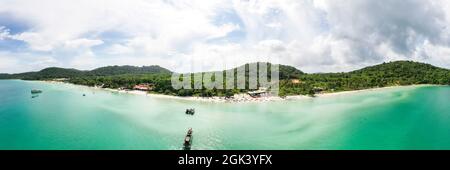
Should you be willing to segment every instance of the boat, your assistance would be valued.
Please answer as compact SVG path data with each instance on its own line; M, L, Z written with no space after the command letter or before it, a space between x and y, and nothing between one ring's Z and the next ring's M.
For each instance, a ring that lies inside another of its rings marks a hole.
M190 150L191 148L193 136L192 135L193 131L192 128L189 128L189 129L185 137L184 142L184 150Z
M37 94L42 93L42 90L38 90L34 89L32 91L31 89L31 94Z
M87 95L85 94L83 94L83 97Z
M190 115L194 115L195 113L195 109L193 108L189 109L186 109L186 112L185 113Z

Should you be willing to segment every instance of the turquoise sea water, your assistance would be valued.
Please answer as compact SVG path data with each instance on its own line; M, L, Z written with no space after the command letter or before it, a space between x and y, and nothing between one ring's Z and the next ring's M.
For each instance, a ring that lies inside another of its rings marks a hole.
M213 103L113 93L108 91L72 85L14 80L0 80L0 149L145 149L172 150L181 149L185 133L190 126L194 129L194 138L192 149L450 149L450 87L444 86L403 87L349 94L298 100L255 103ZM30 89L40 89L45 91L36 98L31 98ZM193 117L184 114L185 108L196 108L196 113Z

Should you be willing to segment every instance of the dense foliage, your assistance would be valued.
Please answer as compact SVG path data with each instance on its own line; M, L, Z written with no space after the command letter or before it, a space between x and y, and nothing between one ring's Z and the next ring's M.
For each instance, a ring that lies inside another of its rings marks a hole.
M145 66L141 67L129 66L106 66L108 67L104 67L98 68L88 72L88 75L95 76L106 76L117 75L130 74L134 74L161 73L170 73L172 72L167 69L163 68L159 66Z
M295 84L288 80L281 81L280 95L309 94L313 94L318 91L329 92L356 90L381 87L402 85L425 84L433 84L450 85L450 70L436 67L432 65L409 61L397 61L395 62L385 63L346 73L325 73L307 74L300 76L302 82Z
M397 61L395 62L385 63L346 73L323 73L307 74L293 67L289 66L280 65L280 96L303 94L301 95L313 95L320 92L332 92L363 89L381 87L401 85L426 84L435 84L450 85L450 70L436 67L432 65L409 61ZM247 63L246 65L233 69L235 76L237 73L237 68L245 69L246 85L246 89L235 89L231 90L215 89L188 89L174 90L171 84L171 71L158 66L139 67L129 66L111 66L99 68L91 71L81 71L73 69L53 68L49 68L36 72L32 72L17 74L0 74L0 79L48 80L58 78L68 78L67 82L76 84L92 86L101 85L105 88L120 88L131 89L135 84L148 83L155 85L151 93L158 93L182 96L231 96L234 94L253 90L248 88L249 67ZM217 74L221 73L225 75L226 71L218 71ZM206 73L195 73L195 75L203 75ZM273 65L269 64L269 71ZM223 84L226 85L225 79ZM211 78L214 80L215 76Z
M10 79L11 75L9 74L0 74L0 79Z
M141 67L129 66L106 66L108 67L103 67L95 69L91 71L82 71L74 69L70 69L53 67L47 68L42 70L38 72L30 72L15 74L0 74L0 79L14 79L35 80L46 80L58 78L75 78L95 76L104 76L123 75L128 74L132 75L145 74L168 74L172 73L168 70L159 66L145 66Z

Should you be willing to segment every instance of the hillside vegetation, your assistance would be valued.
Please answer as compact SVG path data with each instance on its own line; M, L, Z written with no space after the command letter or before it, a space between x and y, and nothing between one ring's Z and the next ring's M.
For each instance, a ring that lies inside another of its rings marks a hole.
M138 74L169 74L172 72L167 69L163 68L159 66L145 66L141 67L131 66L109 66L105 67L98 68L90 71L83 71L74 69L60 68L54 67L46 68L40 71L36 72L30 72L15 74L0 74L0 79L13 79L34 80L48 80L58 78L75 78L84 77L105 76L122 75L129 74L133 75Z
M396 61L367 67L362 69L344 73L321 73L307 74L291 66L279 65L280 75L280 96L295 95L313 95L317 93L356 90L380 87L402 85L425 84L429 84L450 85L450 70L433 66L429 64L409 61ZM152 92L172 95L185 96L230 96L234 94L254 90L249 88L247 83L246 89L234 89L230 90L216 89L186 89L176 90L171 87L171 77L172 73L170 70L157 66L146 66L142 67L128 66L109 66L87 71L83 71L72 69L57 68L53 67L44 69L38 72L32 72L16 74L0 74L0 79L48 80L59 78L67 78L67 82L76 84L92 86L101 85L105 88L126 88L131 89L134 85L144 83L149 83L154 85ZM246 81L248 84L249 64L246 64L233 69L236 76L238 68L246 70ZM203 75L206 73L196 73L191 75ZM264 63L269 65L269 71L273 65L269 63ZM218 74L222 72L225 76L225 71L219 71ZM227 82L224 79L224 86ZM214 80L215 76L211 78Z
M450 70L437 67L427 64L409 61L396 61L368 67L355 71L344 73L328 73L306 74L301 76L301 83L294 84L290 81L281 81L280 95L309 94L313 94L318 91L326 92L347 91L390 86L422 84L427 84L450 85Z

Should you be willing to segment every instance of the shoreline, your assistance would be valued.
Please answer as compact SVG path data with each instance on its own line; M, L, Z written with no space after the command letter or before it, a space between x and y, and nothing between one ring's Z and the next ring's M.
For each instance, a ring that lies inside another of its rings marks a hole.
M223 103L221 102L236 103L259 102L282 101L299 100L319 98L339 96L343 95L356 94L367 92L386 90L390 89L403 88L411 88L433 86L446 86L444 85L421 84L419 85L393 86L376 88L364 89L360 90L344 91L318 94L314 97L303 95L299 95L287 96L284 98L278 96L274 96L255 98L251 97L247 94L243 93L234 95L234 98L230 99L225 99L225 97L217 97L219 96L211 97L196 97L192 96L188 97L175 96L162 94L148 93L144 91L132 90L127 90L109 89L107 90L122 93L137 95L141 95L160 98L173 99L186 100L191 101L212 102L216 102Z
M316 94L316 97L324 97L337 96L341 95L354 94L364 92L378 91L391 89L402 88L414 88L418 87L437 86L447 86L445 85L424 84L415 84L413 85L403 85L393 86L381 87L365 89L357 90L344 91L328 93Z
M448 86L446 85L422 84L409 85L401 86L393 86L372 88L359 90L344 91L324 93L317 94L313 97L304 95L297 95L287 96L283 98L278 96L270 96L266 97L254 98L244 93L239 94L235 94L233 98L227 99L224 97L220 97L216 96L212 97L197 97L193 96L185 97L170 95L151 93L145 91L133 90L123 90L107 88L94 87L63 82L57 81L40 81L47 83L59 83L63 84L79 86L94 89L125 94L137 95L153 97L158 98L173 99L191 101L209 102L218 103L238 103L259 102L280 101L299 100L319 98L338 96L345 95L353 94L357 94L365 92L377 91L391 89L411 87L412 88L418 87L435 86Z

